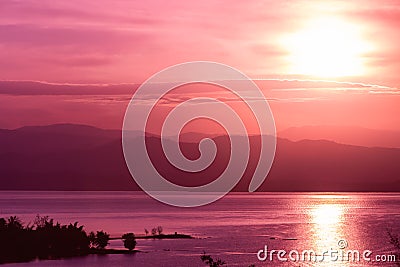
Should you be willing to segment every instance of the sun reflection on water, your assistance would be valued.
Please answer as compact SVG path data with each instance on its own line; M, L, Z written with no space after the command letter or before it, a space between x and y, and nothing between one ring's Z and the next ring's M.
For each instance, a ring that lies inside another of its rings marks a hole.
M323 225L330 228L331 225L334 225L340 222L342 218L343 214L343 210L341 206L337 204L322 204L317 206L312 210L313 222L319 226Z
M343 227L344 215L345 210L342 204L338 203L329 203L319 204L312 208L310 212L311 220L313 227L312 231L313 233L312 239L314 248L316 252L320 255L326 250L333 249L338 249L338 240L344 239L345 235ZM329 257L326 257L323 262L318 262L317 265L320 266L349 266L347 262L331 262Z

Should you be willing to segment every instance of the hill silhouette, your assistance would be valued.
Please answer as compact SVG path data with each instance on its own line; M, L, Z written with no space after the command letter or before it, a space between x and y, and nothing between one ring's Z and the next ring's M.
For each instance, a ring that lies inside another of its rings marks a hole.
M361 127L351 126L331 126L326 125L324 126L312 126L292 127L279 132L277 136L294 141L307 140L328 140L344 144L371 147L377 147L400 148L400 133L395 131L383 130L369 129Z
M14 130L0 130L0 189L5 190L140 190L130 175L124 160L121 143L121 133L116 130L105 130L83 125L64 124L47 126L25 127ZM278 138L275 161L268 177L258 191L400 191L400 149L392 148L367 147L339 144L331 141L319 140L305 140L295 142ZM151 157L160 172L173 182L188 186L196 186L210 182L223 171L229 156L229 141L227 136L214 136L218 149L218 154L212 166L201 173L189 177L187 173L178 170L169 164L161 153L160 138L152 135L148 140L148 145L151 149ZM246 192L258 159L257 148L259 137L253 135L249 140L253 148L247 170L234 190ZM185 154L192 159L198 157L197 143L192 143L188 137L186 142L180 144Z

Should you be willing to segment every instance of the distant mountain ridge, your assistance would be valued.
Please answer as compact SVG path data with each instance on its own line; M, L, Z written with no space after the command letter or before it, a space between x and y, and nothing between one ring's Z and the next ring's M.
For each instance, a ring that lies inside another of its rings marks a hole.
M361 127L351 126L304 126L300 127L292 127L279 132L278 136L282 138L286 138L293 141L308 140L327 140L334 141L338 143L369 147L377 147L400 148L400 132L385 130L381 130L369 129Z
M131 177L124 160L121 143L121 132L117 130L106 130L84 125L63 124L46 126L25 127L14 130L0 130L0 190L140 190ZM331 141L319 140L306 140L294 142L286 139L278 138L276 157L269 175L258 191L400 191L400 149L392 148L372 148L339 144ZM227 136L212 136L218 145L218 156L213 167L206 172L189 179L187 174L170 166L161 153L160 138L152 135L147 141L151 149L152 159L160 172L166 175L172 182L188 186L195 186L209 182L223 170L229 156L229 145ZM257 153L251 153L248 168L241 180L235 188L234 191L247 191L250 180L258 159ZM198 157L197 144L190 142L190 136L185 136L186 141L180 145L190 158ZM257 146L257 136L251 136L250 144Z

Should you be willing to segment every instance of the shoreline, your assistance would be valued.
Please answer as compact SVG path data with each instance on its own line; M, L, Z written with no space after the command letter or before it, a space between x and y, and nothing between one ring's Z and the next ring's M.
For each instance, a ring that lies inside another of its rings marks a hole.
M78 225L78 222L66 224L62 224L47 216L43 216L37 215L32 223L24 223L18 216L11 216L0 219L0 259L0 264L23 262L29 262L39 260L49 260L78 257L96 254L98 255L117 254L134 254L140 250L135 250L137 243L137 239L163 240L164 239L193 239L192 235L182 234L176 232L172 234L164 234L162 226L153 227L151 235L146 229L146 235L135 236L134 232L130 232L111 238L110 234L102 230L88 233L83 229L84 225ZM107 248L110 240L121 240L126 249Z
M0 262L0 265L6 264L17 263L26 263L36 261L56 260L83 257L91 255L129 255L129 254L133 255L137 253L147 253L141 250L115 249L111 248L109 249L105 248L103 249L91 248L85 253L75 255L55 257L43 258L37 257L32 259L12 260L8 261ZM194 239L196 238L190 235L174 233L175 234L148 235L150 236L137 236L136 239L155 239L159 240L166 239ZM113 237L108 240L122 240L122 237Z
M137 235L136 234L135 239L194 239L195 237L185 234L173 233L175 234L169 234L151 235L146 235L148 236L142 235ZM120 237L110 237L110 240L122 240L122 238Z

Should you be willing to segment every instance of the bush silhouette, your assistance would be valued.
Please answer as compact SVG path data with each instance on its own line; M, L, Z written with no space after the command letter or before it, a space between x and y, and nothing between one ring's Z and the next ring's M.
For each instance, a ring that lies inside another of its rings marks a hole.
M48 259L87 254L89 250L89 240L82 226L78 226L77 222L73 224L65 225L58 223L54 223L53 219L46 217L38 217L33 225L24 227L20 219L14 215L8 218L0 218L0 251L0 263L13 262L19 262L32 260L36 258Z
M161 226L157 226L157 230L159 236L160 235L163 233L163 227Z
M110 235L103 231L97 231L97 233L91 232L88 237L90 244L92 248L103 249L109 244L110 236Z
M219 267L225 265L225 262L220 259L214 260L211 256L206 254L206 252L203 252L203 253L200 257L203 262L210 267Z
M30 223L26 227L18 217L14 216L6 218L0 218L0 264L14 262L24 262L36 259L54 259L92 254L104 254L109 252L105 248L109 243L110 235L104 231L91 232L88 236L82 226L77 222L63 225L46 216L42 216L37 215L32 225ZM136 244L135 234L131 233L127 233L122 236L124 242L124 246L131 251L135 248ZM115 253L114 249L111 253Z
M122 237L124 245L124 247L128 249L130 251L132 251L135 247L137 243L135 237L136 236L132 233L126 233L128 234L124 234Z
M157 228L152 228L151 233L153 236L157 234Z

